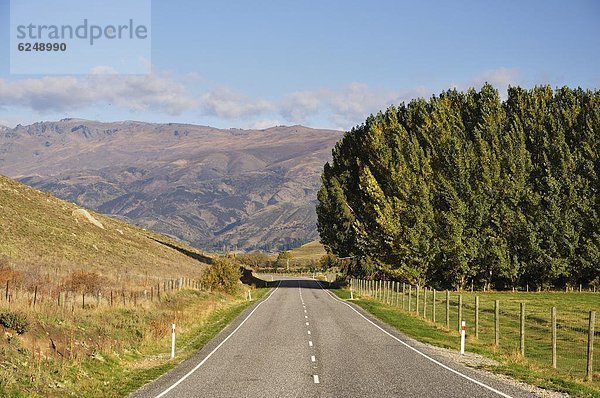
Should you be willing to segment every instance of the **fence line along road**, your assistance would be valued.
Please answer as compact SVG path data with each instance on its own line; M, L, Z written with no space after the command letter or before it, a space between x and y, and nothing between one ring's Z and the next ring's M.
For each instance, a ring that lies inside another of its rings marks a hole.
M469 345L488 346L505 354L518 356L568 376L598 382L598 377L593 374L600 369L600 355L594 349L600 340L600 332L595 329L595 318L600 302L600 295L593 289L566 290L561 292L455 292L447 290L442 294L432 288L402 283L377 280L351 279L351 286L355 298L375 300L422 319L450 330L460 330L461 321L467 321L467 351Z

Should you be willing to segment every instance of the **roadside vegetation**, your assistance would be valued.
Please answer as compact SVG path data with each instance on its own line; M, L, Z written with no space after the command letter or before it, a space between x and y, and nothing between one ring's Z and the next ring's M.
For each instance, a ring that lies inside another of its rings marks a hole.
M268 290L240 284L240 264L233 259L213 257L171 239L83 209L0 176L0 397L57 397L70 396L93 397L121 397L163 373L204 345L250 304L248 290L253 288L252 299L259 299ZM170 360L170 335L172 322L176 324L177 334L176 359Z
M487 370L508 375L518 380L547 389L566 393L574 397L600 397L600 360L595 359L596 370L593 380L585 380L587 326L585 316L592 309L598 309L598 294L584 293L467 292L462 292L462 319L467 321L467 336L466 351L476 353L497 361L497 366L481 365ZM451 292L449 327L445 324L445 294L438 294L436 304L436 322L433 322L433 310L431 293L423 318L423 296L421 296L420 308L417 316L415 296L413 294L411 311L408 311L408 294L404 297L392 295L387 299L381 300L368 296L361 296L354 292L354 303L381 320L414 339L432 345L459 351L460 339L457 329L458 317L458 293ZM550 309L556 306L559 325L557 351L558 355L557 368L551 368L550 321ZM519 305L522 301L526 303L527 313L525 332L526 340L525 357L519 353ZM494 325L493 316L495 299L501 302L500 346L494 346ZM478 339L474 332L474 298L477 294L480 301L480 327ZM342 299L350 299L350 291L347 287L330 289Z
M297 248L275 254L260 252L245 253L236 255L236 259L246 266L259 272L267 273L309 274L322 273L334 274L339 271L339 264L335 256L326 252L322 244L316 241L312 241Z

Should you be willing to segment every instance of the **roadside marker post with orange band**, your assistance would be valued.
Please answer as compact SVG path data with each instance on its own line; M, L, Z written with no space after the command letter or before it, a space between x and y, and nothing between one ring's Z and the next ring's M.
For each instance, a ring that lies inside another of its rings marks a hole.
M463 355L464 355L465 347L466 327L466 323L465 321L461 321L461 329L460 331L461 335L460 354Z

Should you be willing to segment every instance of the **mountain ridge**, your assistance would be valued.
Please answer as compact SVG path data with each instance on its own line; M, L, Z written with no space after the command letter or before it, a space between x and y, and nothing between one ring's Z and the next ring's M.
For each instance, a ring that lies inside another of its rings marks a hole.
M344 133L335 130L313 129L302 126L278 126L259 130L219 129L200 125L173 123L150 123L134 121L106 122L70 118L52 122L38 122L0 132L0 172L32 186L78 204L178 238L200 248L211 250L233 247L246 250L280 250L299 245L317 238L315 206L322 165L331 158L331 149Z

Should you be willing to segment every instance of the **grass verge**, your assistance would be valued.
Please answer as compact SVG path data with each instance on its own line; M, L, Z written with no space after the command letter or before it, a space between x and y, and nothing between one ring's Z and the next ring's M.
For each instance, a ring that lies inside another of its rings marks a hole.
M53 324L64 329L64 334L73 336L73 345L94 345L93 338L100 339L103 333L119 341L118 345L100 346L87 350L80 350L77 356L64 358L71 355L70 347L59 356L44 356L31 349L26 348L21 336L12 336L0 342L0 397L58 397L67 396L90 397L122 397L171 369L201 348L253 302L249 302L241 296L183 290L168 297L154 309L112 309L91 312L72 320L69 314L58 314L52 319L35 319L35 324ZM174 360L169 359L170 339L168 327L174 318L178 328L176 351L177 355ZM269 289L254 289L253 297L260 300ZM57 330L50 330L54 336Z

